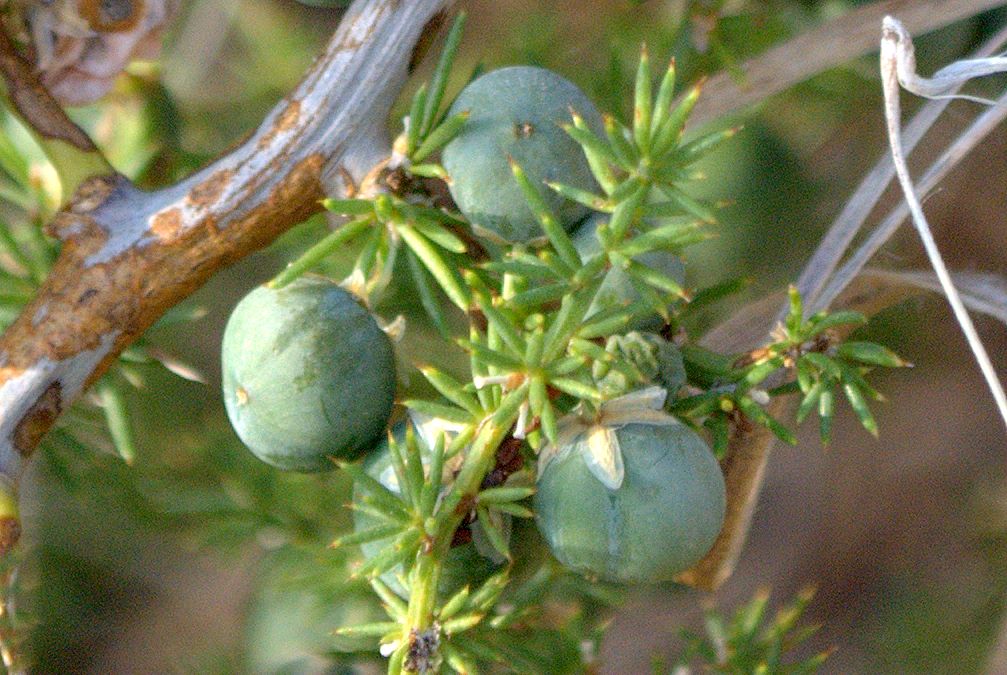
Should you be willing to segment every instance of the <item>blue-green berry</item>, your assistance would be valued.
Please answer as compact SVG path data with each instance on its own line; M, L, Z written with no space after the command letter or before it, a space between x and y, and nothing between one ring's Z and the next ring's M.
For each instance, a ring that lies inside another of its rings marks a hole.
M571 109L579 114L595 129L601 129L600 116L592 102L571 82L551 71L530 66L516 66L496 70L479 77L464 89L452 106L450 114L468 111L469 117L461 132L443 149L443 164L450 177L449 188L457 206L477 229L511 242L523 242L545 235L512 173L507 157L517 160L533 183L539 186L549 206L569 231L588 212L582 205L566 200L544 186L542 181L556 181L586 190L598 190L582 149L559 125L571 123Z
M356 297L328 279L304 276L280 290L261 285L250 293L235 307L225 330L222 347L223 395L227 412L236 433L257 457L281 469L310 472L335 468L334 459L349 460L359 456L378 443L390 417L396 383L394 353L390 339Z
M591 578L627 583L666 582L698 561L710 550L722 526L725 512L725 484L718 464L706 443L693 430L677 422L664 425L630 423L609 429L617 436L624 473L618 487L605 486L591 466L591 442L598 444L603 431L596 426L558 450L540 469L535 505L538 525L556 558L567 567Z

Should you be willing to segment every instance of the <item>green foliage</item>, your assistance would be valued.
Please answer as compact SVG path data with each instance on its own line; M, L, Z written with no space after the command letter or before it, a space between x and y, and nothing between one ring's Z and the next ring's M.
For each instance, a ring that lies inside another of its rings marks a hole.
M772 342L732 362L693 347L686 352L686 360L694 375L719 386L713 386L706 392L678 400L673 406L675 413L696 419L705 416L704 424L713 434L718 456L726 450L729 434L729 423L740 413L753 422L767 428L786 443L796 444L792 431L762 409L772 396L800 393L802 397L795 417L799 424L813 411L818 412L821 441L825 446L829 443L835 410L835 391L841 389L865 429L876 436L878 429L867 400L882 401L883 397L867 383L863 375L873 367L906 367L911 365L883 346L871 342L841 341L837 330L843 327L862 325L867 319L861 313L846 311L830 313L824 310L805 320L800 295L791 286L788 315L774 332ZM781 383L781 372L793 378ZM772 385L768 390L759 387L768 383Z
M829 439L837 390L848 399L866 429L877 432L866 400L880 398L865 379L869 367L906 365L878 344L843 341L838 330L865 320L847 312L804 317L799 296L792 292L790 314L769 343L749 355L719 354L700 349L683 328L697 311L739 289L735 280L696 290L686 286L684 250L710 238L719 207L694 195L696 164L738 130L721 130L686 140L686 122L700 92L696 85L674 104L677 73L674 61L655 84L645 49L635 69L632 119L626 125L610 115L592 126L579 109L561 128L579 151L571 160L586 165L596 186L560 174L544 183L532 163L513 156L501 180L522 198L534 237L523 245L480 241L468 220L446 201L442 151L465 134L472 118L445 98L464 19L458 18L431 81L416 92L388 164L375 182L349 198L326 200L328 212L347 218L269 282L271 293L297 287L307 273L348 255L353 265L344 283L376 309L403 275L445 341L423 345L431 361L454 349L466 359L465 369L418 364L423 381L404 402L412 421L385 447L384 466L376 476L369 465L343 464L344 471L328 477L282 475L236 451L235 444L216 429L166 462L137 467L117 497L153 522L183 527L204 543L227 549L255 539L269 552L249 629L264 671L299 663L334 665L389 656L389 669L580 673L589 668L619 591L567 571L549 556L535 524L536 459L562 440L564 423L601 418L616 401L655 385L668 392L663 414L675 416L704 464L715 469L735 432L759 423L790 442L794 431L769 413L773 397L800 393L797 423L817 410L824 443ZM729 622L710 614L705 638L695 637L684 658L729 672L807 672L825 656L792 663L786 655L810 634L796 627L806 596L766 626L766 600L760 596ZM38 233L45 207L25 181L12 195L40 215L2 228L0 319L15 316L46 272L56 249ZM167 360L143 341L123 355L122 365L94 390L120 455L132 461L137 438L126 418L130 395L123 392L140 364ZM52 473L69 486L97 482L109 467L91 461L72 424L95 421L67 415L68 426L54 432L47 455ZM476 531L500 565L459 583L445 584L453 559ZM645 566L600 576L637 582L663 581L705 552L718 528L706 524L702 543L672 570ZM723 508L723 482L691 499L697 518ZM680 503L663 511L640 497L629 516L669 521L686 510ZM709 33L712 54L730 63L731 31L718 27ZM5 158L0 146L0 165L13 176L28 176L15 151ZM563 210L592 214L572 236ZM171 175L183 162L165 168L152 161L135 169ZM636 548L648 533L642 526L629 534ZM355 514L353 530L341 505L350 499ZM567 560L571 567L596 575L597 568ZM646 475L666 488L674 476ZM568 490L567 502L584 497L583 490ZM268 647L275 638L292 653ZM714 454L697 433L709 437ZM267 358L261 369L272 378ZM321 550L335 536L333 550Z
M822 652L803 659L795 659L791 654L818 630L817 626L801 625L801 619L813 595L813 591L807 590L800 593L792 603L781 609L771 618L767 617L769 602L769 592L761 591L748 603L738 609L729 620L714 610L707 610L704 621L705 635L699 636L684 630L688 645L676 664L676 668L687 668L696 661L715 671L737 675L815 673L830 653ZM657 666L654 673L668 672L666 668Z
M484 507L479 522L474 522L455 538L457 543L445 559L438 584L438 593L450 594L469 584L479 583L499 568L509 555L507 547L510 531L510 517L495 508L492 515ZM386 441L370 455L364 466L365 472L391 492L397 494L423 492L427 507L432 510L439 492L423 485L415 486L420 477L414 473L405 472L406 483L401 483L398 476L404 472L401 451L411 443L416 443L425 472L444 472L445 453L432 452L423 441L410 436L409 425L400 422L391 435L394 448ZM380 499L366 493L366 487L359 483L354 499L354 517L355 533L348 538L360 537L361 551L367 562L386 553L388 546L394 546L397 537L418 526L413 522L401 520L401 512L384 508ZM383 572L381 581L398 594L407 598L409 594L400 580L401 568L397 567ZM498 502L501 508L510 507L513 500L529 496L526 491L522 496L512 497ZM370 540L375 533L386 533L384 538ZM480 506L489 507L489 500L483 505L480 495ZM425 519L419 513L415 520ZM514 488L497 488L503 491Z
M356 260L345 283L377 305L396 273L399 251L405 249L410 274L433 324L449 337L450 313L461 312L468 323L467 335L453 340L468 356L469 373L459 376L425 364L418 369L436 395L405 400L412 422L368 466L342 465L355 482L356 529L334 541L339 550L361 545L364 557L353 574L369 580L390 619L341 629L340 635L376 638L392 672L447 668L464 673L497 661L519 671L537 672L544 651L534 656L534 640L521 639L526 655L516 654L499 631L509 623L516 558L506 522L534 514L527 502L536 479L528 465L539 457L538 523L559 560L589 576L636 582L664 581L702 557L717 535L724 510L724 486L713 455L697 434L678 423L707 430L720 457L734 429L760 423L791 443L794 433L766 410L773 396L802 391L802 416L813 400L826 427L833 412L820 401L842 387L869 429L862 398L873 392L862 378L866 366L903 364L883 347L839 341L834 329L862 319L846 313L803 318L800 299L792 292L790 314L770 344L744 357L704 352L680 328L693 308L719 299L739 285L731 282L695 292L685 287L678 260L688 245L708 239L715 207L689 195L685 185L696 177L692 165L737 131L715 131L684 143L684 128L700 91L695 87L674 106L675 70L673 62L654 92L646 50L637 68L632 125L624 126L608 115L596 130L574 110L563 130L579 145L600 194L562 179L541 183L516 157L510 157L509 175L542 236L525 243L481 243L472 237L472 222L437 200L432 182L446 178L436 153L463 138L472 117L439 113L460 26L457 22L431 85L417 90L394 156L370 193L326 202L327 209L348 219L270 283L281 289L346 245L358 242ZM666 486L684 474L680 465L662 475L648 458L654 448L630 446L623 457L616 430L607 443L591 440L583 479L546 480L570 440L563 429L600 427L609 418L615 430L628 421L647 421L691 438L690 454L717 481L694 480L667 494L690 495L685 503L657 504L648 481ZM618 515L643 527L622 531L625 556L601 562L586 552L595 534L610 552L613 533L606 534L604 510L587 496L594 491L604 500L624 493L627 511ZM508 564L490 578L461 578L451 570L477 531L485 551ZM785 631L763 638L738 632L762 618L751 608L749 623L737 624L739 665L783 648ZM566 201L597 213L585 235L592 245L576 244L559 212ZM622 292L598 297L615 270L621 274ZM655 523L670 524L669 539L651 547ZM661 336L630 332L638 325L660 327ZM552 574L553 563L544 562L530 579ZM663 553L684 549L672 562L646 553ZM577 512L576 525L551 516ZM742 637L763 647L745 652Z
M607 308L618 305L631 306L640 301L641 296L634 287L632 279L623 269L613 265L608 271L597 294L588 316ZM637 261L675 281L681 285L685 285L685 268L681 257L665 249L659 249L646 252L634 257ZM584 221L573 234L573 242L579 254L585 259L598 254L600 250L600 244L597 233L598 226L607 223L606 213L595 213ZM659 330L663 323L660 317L655 315L648 316L638 315L626 328L640 330Z
M406 161L407 170L417 176L440 177L447 176L443 169L435 170L432 176L422 169L417 169L428 156L441 149L459 132L468 115L464 111L445 119L447 113L441 109L447 85L462 36L466 15L460 11L447 37L431 82L420 86L413 98L405 124L406 128L395 143L395 149Z

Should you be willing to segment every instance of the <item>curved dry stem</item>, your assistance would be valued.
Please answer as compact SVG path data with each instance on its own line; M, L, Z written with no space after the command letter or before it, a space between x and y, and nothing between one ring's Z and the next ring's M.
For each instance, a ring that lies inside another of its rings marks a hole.
M990 273L958 272L952 274L954 282L961 292L963 302L970 310L997 319L1007 327L1007 277ZM927 270L889 270L869 268L860 273L862 277L874 279L882 283L941 294L943 290L935 274Z
M832 276L823 278L827 283L816 298L809 305L809 312L828 307L850 282L855 277L860 274L870 260L893 235L909 215L909 206L903 201L892 209ZM936 188L940 181L990 133L999 127L1007 116L1007 94L999 99L999 104L979 115L967 129L962 132L926 170L916 185L919 192L926 193ZM889 168L889 181L894 172L894 167L887 158L883 163ZM839 251L836 260L842 255L843 251Z
M955 286L938 247L912 182L902 145L901 128L900 86L908 68L915 78L915 65L910 42L906 45L900 32L906 30L895 20L886 16L883 26L881 52L881 69L889 143L897 177L910 211L912 220L929 259L931 265L942 285L944 293L965 336L996 403L1003 422L1007 426L1007 396L981 339ZM918 78L912 82L914 87L926 89L923 82L934 82ZM907 68L906 61L911 61L911 67Z
M830 228L800 276L796 285L804 298L810 314L827 306L835 296L822 291L856 235L887 188L895 174L894 166L889 155L885 153L860 184ZM951 99L941 99L926 103L905 128L903 138L905 151L909 154L950 103ZM1007 38L1007 28L999 32L976 52L977 56L992 54ZM892 235L889 231L879 246Z
M714 591L732 574L746 539L762 485L771 447L776 439L773 433L762 425L756 425L751 430L737 433L731 440L728 454L722 464L728 496L724 524L711 550L691 568L677 577L676 581L704 590ZM775 418L791 414L791 401L776 398L767 408L767 412Z

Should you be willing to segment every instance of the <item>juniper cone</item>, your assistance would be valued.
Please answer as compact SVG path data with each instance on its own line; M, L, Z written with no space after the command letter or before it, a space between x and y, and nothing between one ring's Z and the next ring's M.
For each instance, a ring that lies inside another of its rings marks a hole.
M240 438L260 459L285 470L319 471L335 469L334 461L356 458L378 444L389 419L396 383L392 343L371 315L354 296L330 280L316 277L303 277L280 289L260 285L236 306L226 326L221 350L224 401L231 421Z
M512 66L485 74L468 85L452 105L448 115L469 111L469 117L462 131L444 148L443 163L451 179L449 187L457 206L475 227L508 241L521 242L542 236L541 226L512 176L509 157L520 164L533 182L561 181L585 190L597 189L584 155L577 143L564 132L560 125L571 122L571 110L580 114L596 129L601 129L601 119L593 103L570 81L551 71L527 66ZM545 196L549 205L568 231L587 214L587 208L552 193Z

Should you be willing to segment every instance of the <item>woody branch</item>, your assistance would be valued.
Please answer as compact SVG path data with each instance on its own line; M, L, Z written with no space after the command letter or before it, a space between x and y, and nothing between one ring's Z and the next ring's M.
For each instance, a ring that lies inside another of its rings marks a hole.
M388 111L404 83L410 58L423 29L451 0L359 0L348 11L327 48L294 91L272 110L254 134L238 148L178 184L153 192L142 192L121 175L110 173L88 177L47 228L64 243L59 258L34 299L0 339L0 475L14 487L33 450L64 409L130 344L166 311L193 292L219 270L267 244L320 208L318 199L356 182L391 152L385 128ZM18 109L45 139L49 130L87 146L89 141L56 111L36 82L29 79L8 49L0 60L12 100L19 101ZM15 518L0 524L0 554L15 544L20 528ZM50 126L39 128L38 111L45 112Z

